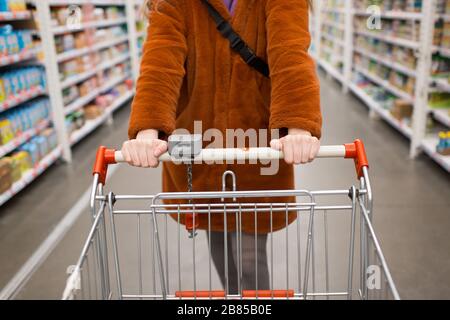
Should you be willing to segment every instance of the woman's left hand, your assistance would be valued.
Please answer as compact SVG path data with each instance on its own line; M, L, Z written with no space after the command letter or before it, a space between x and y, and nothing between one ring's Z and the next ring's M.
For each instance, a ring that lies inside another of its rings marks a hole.
M283 151L286 163L291 164L304 164L312 162L315 158L320 148L320 142L317 138L312 136L311 133L304 130L298 129L289 129L288 134L284 137L280 139L276 139L272 140L270 144L273 149L279 150Z

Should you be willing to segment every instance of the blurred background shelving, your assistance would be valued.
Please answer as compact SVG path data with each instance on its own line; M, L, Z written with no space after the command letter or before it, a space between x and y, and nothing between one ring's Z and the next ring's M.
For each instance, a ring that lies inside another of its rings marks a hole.
M109 0L37 0L9 1L0 1L0 178L0 206L33 181L58 159L71 162L73 147L102 125L112 123L114 112L129 103L134 95L134 84L139 71L139 62L146 31L143 1Z
M368 106L371 116L383 119L407 138L411 145L411 157L415 158L422 152L430 156L446 171L450 172L450 133L450 87L449 83L450 69L450 1L444 0L415 1L405 0L355 0L347 1L315 0L311 21L313 46L312 53L321 68L343 85L344 92L348 89Z

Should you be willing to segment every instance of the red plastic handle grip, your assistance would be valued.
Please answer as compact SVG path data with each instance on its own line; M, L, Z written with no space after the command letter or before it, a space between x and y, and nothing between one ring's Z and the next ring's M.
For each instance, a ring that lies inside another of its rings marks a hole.
M115 151L117 150L111 149L107 149L106 147L102 146L100 147L99 147L97 152L93 170L93 175L98 174L99 176L99 183L105 185L108 167L108 165L117 163L116 162L115 157Z
M345 148L346 152L345 158L350 159L354 159L356 171L356 173L358 177L359 178L363 177L363 169L364 167L369 168L369 164L367 156L364 145L362 141L358 139L358 140L353 141L355 142L350 144L345 144Z

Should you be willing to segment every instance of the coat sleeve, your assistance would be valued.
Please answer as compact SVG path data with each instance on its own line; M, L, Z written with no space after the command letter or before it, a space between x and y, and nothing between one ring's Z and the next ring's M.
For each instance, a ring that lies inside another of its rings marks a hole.
M136 94L133 100L128 133L130 139L134 139L140 131L148 129L155 129L169 136L175 130L176 110L182 83L185 73L185 63L187 52L187 46L185 20L182 0L165 0L158 3L155 8L150 11L149 17L150 23L148 28L147 37L143 50L143 55L140 70L140 75L137 82Z
M309 131L312 135L320 138L321 134L322 119L320 107L320 87L315 68L315 64L308 53L311 40L309 32L309 10L307 0L267 0L266 7L266 25L268 44L268 59L271 72L272 92L270 112L270 128L274 129L291 128L296 128Z

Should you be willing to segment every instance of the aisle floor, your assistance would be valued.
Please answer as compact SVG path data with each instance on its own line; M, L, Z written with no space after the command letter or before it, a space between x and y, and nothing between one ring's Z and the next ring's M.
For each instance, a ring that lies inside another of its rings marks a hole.
M381 120L369 120L366 107L351 95L343 95L337 83L322 75L322 101L324 117L324 131L323 144L338 144L351 141L358 137L365 141L371 166L371 173L375 199L375 225L388 262L402 297L413 299L450 298L450 282L446 280L450 264L449 244L450 240L450 175L446 173L427 157L422 155L416 162L408 159L408 144L403 137ZM89 187L91 179L90 172L97 145L119 146L126 135L128 112L126 108L116 114L114 127L104 126L75 149L74 163L70 165L58 164L42 176L37 183L32 185L2 208L0 218L0 287L6 285L21 266L58 223L77 200ZM44 263L32 276L30 280L17 295L17 299L48 299L59 298L65 283L67 266L75 263L87 234L90 221L89 211L85 210L80 218ZM353 166L344 160L331 163L325 160L319 160L312 164L297 169L297 188L310 189L345 188L355 183ZM110 178L109 187L117 193L154 193L160 191L160 170L139 170L123 166ZM133 181L132 185L123 185L124 180Z

